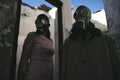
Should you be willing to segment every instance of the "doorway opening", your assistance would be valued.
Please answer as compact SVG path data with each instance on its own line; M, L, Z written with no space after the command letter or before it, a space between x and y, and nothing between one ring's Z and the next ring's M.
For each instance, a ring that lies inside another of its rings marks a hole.
M16 62L16 74L17 72L17 71L19 64L21 56L23 45L25 39L28 33L31 32L35 31L35 21L36 17L40 14L44 14L48 16L50 21L51 27L50 25L51 39L53 40L53 44L55 49L54 61L55 67L55 74L54 74L57 79L59 78L59 52L61 51L61 47L58 46L61 44L62 44L62 35L61 37L62 33L62 7L61 9L62 5L60 4L62 4L59 0L57 1L53 1L53 2L49 0L44 0L44 2L43 2L37 6L34 7L29 5L30 4L27 4L23 2L21 2L21 6L20 21L19 32L18 39L18 43L16 57L17 55ZM51 4L48 4L49 3Z

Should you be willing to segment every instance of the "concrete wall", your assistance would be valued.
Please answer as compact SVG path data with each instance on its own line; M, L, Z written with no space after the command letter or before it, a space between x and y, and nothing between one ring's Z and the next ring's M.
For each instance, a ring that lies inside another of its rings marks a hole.
M120 21L119 23L120 19L120 0L104 0L104 4L106 13L107 21L109 32L115 40L118 48L120 49Z
M18 3L17 0L0 0L0 80L10 80L10 78L13 79L11 78L15 76L11 76L14 75L14 70L15 64L13 64L15 60L13 62L13 59L15 59L14 54L15 56L14 52L16 51L12 51L15 49L14 42L15 44L15 34L14 36L15 30L16 28L20 26L17 26L18 23L16 23L16 19L18 22L20 21L18 20L16 18L18 14L16 14L18 8L17 7Z
M72 12L71 4L70 0L61 0L63 4L62 8L63 20L63 32L64 36L63 34L63 39L67 38L70 30L72 26L73 22L72 14L71 10Z

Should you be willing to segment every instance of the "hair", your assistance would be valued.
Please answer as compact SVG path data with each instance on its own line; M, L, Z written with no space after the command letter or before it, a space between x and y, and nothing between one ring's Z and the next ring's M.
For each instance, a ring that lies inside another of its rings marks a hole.
M44 14L40 14L40 16L39 14L36 20L35 19L35 24L36 24L42 20L40 19L44 19L48 20L48 24L47 25L43 25L40 27L36 27L37 29L36 28L36 33L39 34L43 35L50 39L50 35L49 26L50 26L49 22L49 18Z

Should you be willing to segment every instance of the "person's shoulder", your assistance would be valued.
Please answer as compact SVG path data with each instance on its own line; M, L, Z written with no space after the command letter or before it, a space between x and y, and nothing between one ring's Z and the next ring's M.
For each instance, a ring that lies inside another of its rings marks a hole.
M71 41L71 39L69 37L65 39L65 42Z
M34 32L29 32L28 35L32 35L36 33Z
M112 36L111 34L103 33L102 34L103 36L108 43L112 43L111 42L115 43L115 41Z
M64 40L64 44L67 44L71 42L71 39L69 37Z
M105 37L107 39L113 39L111 34L106 33L102 33L103 37Z
M29 32L26 37L27 38L33 37L35 34L35 32Z
M29 36L34 35L36 33L34 32L30 32L26 35Z

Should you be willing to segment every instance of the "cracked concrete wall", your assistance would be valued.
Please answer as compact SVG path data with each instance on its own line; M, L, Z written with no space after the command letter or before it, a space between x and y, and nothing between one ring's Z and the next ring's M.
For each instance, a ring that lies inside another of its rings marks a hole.
M14 25L16 25L16 20L15 22L16 18L17 13L16 15L17 7L17 0L1 0L0 3L0 80L10 80L10 78L11 72L10 74L11 68L12 56L13 52L12 49L13 51L14 37L15 27L18 27Z
M119 23L120 19L120 0L104 0L104 5L107 19L107 21L109 32L115 40L116 42L117 47L120 49L120 21Z

